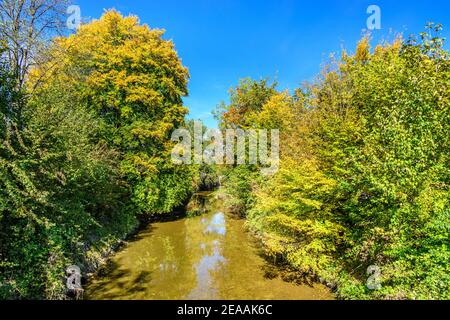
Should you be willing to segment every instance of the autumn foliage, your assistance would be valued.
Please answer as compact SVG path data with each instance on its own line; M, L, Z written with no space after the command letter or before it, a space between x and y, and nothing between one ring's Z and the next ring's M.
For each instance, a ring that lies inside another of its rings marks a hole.
M344 52L341 59L331 62L314 82L299 89L293 94L274 92L274 88L266 82L247 80L240 84L240 89L231 91L230 104L220 106L222 125L251 126L281 129L282 158L280 171L271 178L259 177L256 168L228 168L225 172L228 178L225 184L231 206L247 217L249 227L259 234L269 255L296 268L299 272L336 287L338 297L349 299L448 299L450 278L449 217L449 124L449 56L439 35L441 26L431 24L419 38L397 39L391 43L382 43L371 50L369 38L362 38L353 56ZM378 290L370 290L366 284L371 274L366 274L372 265L381 269Z

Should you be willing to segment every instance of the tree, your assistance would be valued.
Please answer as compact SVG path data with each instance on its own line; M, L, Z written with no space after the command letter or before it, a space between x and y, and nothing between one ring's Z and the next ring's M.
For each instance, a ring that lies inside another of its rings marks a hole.
M215 112L216 116L220 121L221 128L241 128L246 129L250 124L248 119L252 114L256 116L263 106L272 96L276 94L277 82L269 83L268 79L263 79L259 81L248 78L239 81L239 85L235 88L232 88L229 93L230 99L228 106L224 101L220 104Z
M146 25L141 25L138 18L134 16L124 17L115 10L107 11L100 19L80 27L76 34L56 39L48 55L48 61L34 70L32 81L43 89L52 78L58 78L63 82L71 84L77 91L87 110L93 110L101 120L101 126L97 137L121 153L121 169L131 187L132 197L135 203L142 211L153 212L168 212L184 202L191 188L189 179L179 178L188 172L182 168L175 168L170 162L171 143L170 136L172 130L183 124L187 109L183 106L182 97L187 95L188 70L182 65L172 42L162 39L164 31L151 29Z
M52 37L60 32L63 25L62 17L65 13L67 4L67 0L2 0L0 3L0 39L3 39L2 46L5 51L3 53L19 89L22 89L25 83L28 72L35 63L38 55L44 43Z

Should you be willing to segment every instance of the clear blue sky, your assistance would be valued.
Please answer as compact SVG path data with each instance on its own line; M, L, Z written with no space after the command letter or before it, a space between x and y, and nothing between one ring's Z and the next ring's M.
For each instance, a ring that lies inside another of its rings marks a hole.
M210 113L220 101L227 100L229 88L236 85L240 78L249 77L258 79L268 77L277 78L281 89L294 89L304 81L312 80L319 71L322 64L327 61L330 54L339 52L343 47L352 52L365 27L368 16L366 12L368 5L375 4L381 7L382 29L373 32L374 41L385 38L392 38L392 32L400 32L406 35L423 31L423 27L427 21L439 22L450 30L450 1L446 0L427 1L423 0L387 0L383 1L347 0L334 1L316 0L311 1L289 0L93 0L75 0L75 4L80 5L83 18L99 18L104 9L114 8L126 15L131 13L138 15L143 23L147 23L150 27L167 29L165 38L173 40L184 65L189 68L191 78L189 87L190 95L184 102L190 110L190 117L203 120L207 125L213 127L217 124ZM447 28L443 35L448 36Z

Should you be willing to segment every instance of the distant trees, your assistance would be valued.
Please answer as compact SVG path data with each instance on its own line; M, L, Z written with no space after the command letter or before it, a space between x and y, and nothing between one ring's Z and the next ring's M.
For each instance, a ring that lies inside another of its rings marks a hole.
M225 103L220 104L215 112L220 119L222 127L226 128L229 127L238 127L244 129L252 123L248 123L247 118L249 114L257 114L261 110L263 106L271 97L277 93L275 89L278 83L271 83L266 79L258 81L254 81L248 78L240 81L238 87L230 90L230 102L227 106Z

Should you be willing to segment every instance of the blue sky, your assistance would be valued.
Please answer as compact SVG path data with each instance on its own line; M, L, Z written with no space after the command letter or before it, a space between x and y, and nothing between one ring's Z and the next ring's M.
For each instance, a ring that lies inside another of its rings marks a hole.
M258 79L267 77L276 78L280 85L280 89L293 89L300 86L302 82L312 80L332 53L339 53L342 47L352 52L364 31L369 16L366 12L368 5L375 4L381 7L382 29L373 31L374 43L380 39L389 39L393 37L393 32L400 32L406 35L423 31L423 27L427 21L439 22L450 29L450 1L446 0L427 1L423 0L389 0L383 1L347 0L333 1L317 0L313 1L287 0L131 0L78 0L73 3L80 5L83 18L99 18L105 9L114 8L125 14L134 14L139 16L142 22L153 28L166 29L165 38L173 40L184 65L188 67L190 72L189 97L185 99L185 104L190 110L190 117L203 120L210 128L217 125L210 112L223 100L227 101L229 88L236 85L240 78L249 77ZM443 35L448 36L447 28Z

